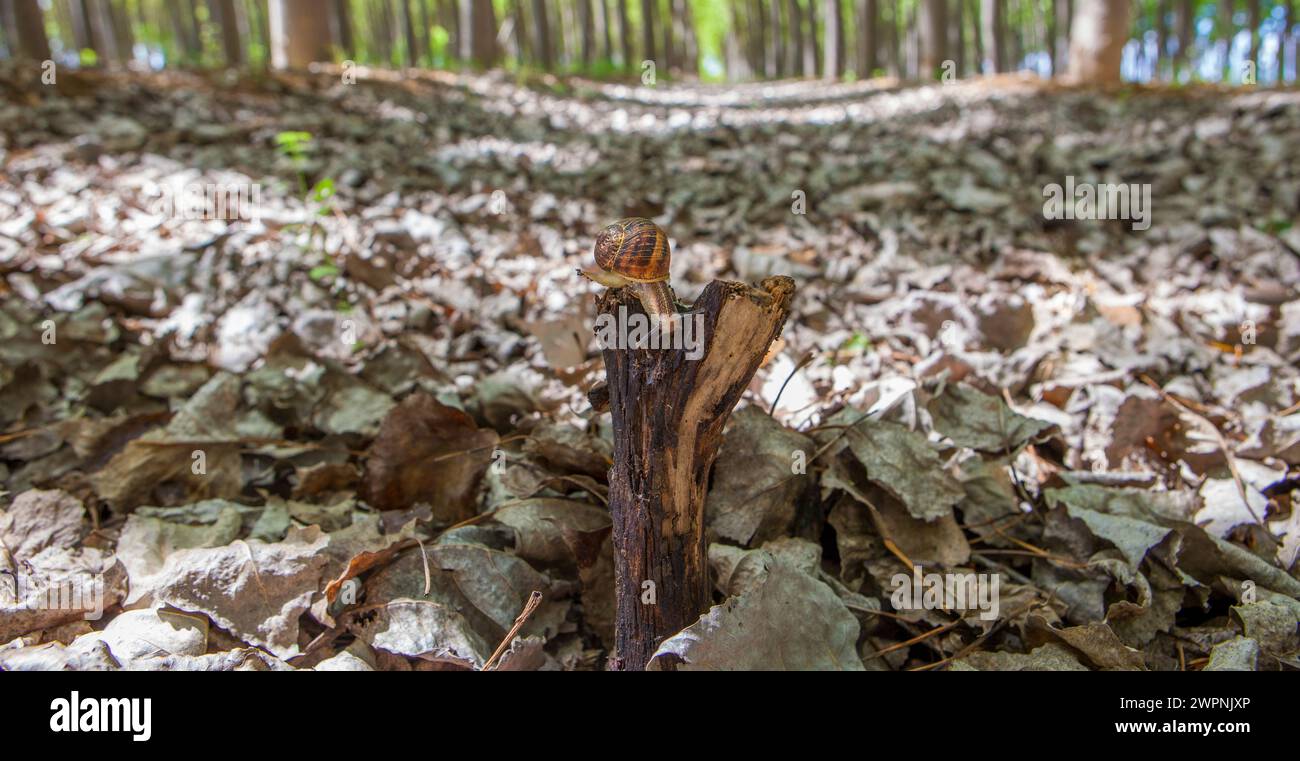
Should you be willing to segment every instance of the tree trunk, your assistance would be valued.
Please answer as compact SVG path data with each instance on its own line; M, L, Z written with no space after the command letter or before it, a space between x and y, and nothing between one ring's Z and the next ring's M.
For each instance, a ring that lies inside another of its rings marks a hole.
M91 48L91 34L84 11L84 6L82 0L66 0L63 6L68 23L73 45L76 53ZM181 0L172 0L173 5L169 6L174 10L178 10L176 5Z
M202 31L202 25L195 8L192 2L182 2L186 27L192 50L195 50L196 62L202 59L204 52L204 43Z
M1260 36L1261 9L1260 0L1247 0L1248 23L1250 34L1248 42L1249 46L1246 53L1246 60L1255 60L1257 67L1262 67Z
M237 67L243 63L243 56L240 33L234 0L217 0L213 3L216 19L220 30L224 57L228 66Z
M574 26L570 5L566 3L556 3L552 0L548 0L548 27L551 34L551 48L554 65L556 69L561 69L570 64L574 58L569 47L569 42L571 38L568 33Z
M861 78L871 78L878 65L878 32L879 14L877 0L860 0L857 4L858 11L857 15L858 67L857 75Z
M577 0L577 6L581 36L580 40L581 48L581 59L585 68L590 68L596 56L595 21L592 0Z
M747 37L738 0L729 0L728 5L731 33L726 35L724 40L727 74L733 80L749 80L752 76L752 71L748 48L746 44Z
M787 72L785 61L785 42L781 17L781 0L768 0L767 6L769 34L768 39L768 58L772 72L777 77L784 77Z
M917 4L913 4L907 11L907 20L904 26L907 32L907 78L914 79L920 78L920 23L918 23L920 15Z
M400 0L399 7L401 14L401 23L407 66L413 68L419 65L419 55L417 38L415 30L415 21L411 11L410 0Z
M1218 28L1215 30L1219 37L1218 45L1222 51L1221 63L1224 81L1231 79L1231 64L1229 59L1232 45L1232 39L1235 33L1234 12L1234 0L1219 0L1218 6L1219 12Z
M130 17L124 3L112 0L105 0L104 10L108 17L116 43L118 60L125 64L134 58L134 50L135 40Z
M331 27L332 39L338 40L338 46L346 58L350 60L356 58L356 52L350 10L348 0L332 0Z
M809 76L820 76L822 72L822 50L819 44L817 12L817 0L808 0L806 7L807 14L808 44L805 60L805 74Z
M269 7L269 18L272 66L278 69L306 69L311 63L332 60L328 15L320 13L319 0L271 0Z
M844 43L842 11L839 0L825 0L824 16L825 29L824 33L825 47L825 78L836 80L841 79L844 69Z
M445 54L448 60L463 58L462 53L462 44L460 30L461 0L437 0L437 15L440 25L447 31L447 40L445 48ZM521 3L517 1L516 8L520 7Z
M1023 25L1013 22L1008 29L1007 39L1008 55L1007 66L1008 70L1017 70L1023 61L1024 55L1024 48ZM1013 19L1018 18L1019 14L1014 11L1020 10L1013 4L1016 0L1008 0L1004 7Z
M887 50L886 61L888 72L893 77L901 77L902 71L901 49L899 34L899 24L900 4L898 0L885 0L885 6L888 10L888 20L884 22L884 30L883 41Z
M986 71L991 68L992 72L1001 73L1008 70L1006 43L1006 34L1004 18L1004 0L981 0L981 22L985 56L984 67ZM1101 2L1104 0L1087 0L1091 2Z
M662 64L668 71L675 71L680 69L678 51L679 41L675 40L674 25L673 2L669 0L668 11L668 18L659 20L663 37Z
M1068 70L1068 54L1071 34L1070 30L1073 11L1073 0L1054 0L1053 4L1054 22L1054 40L1055 52L1053 58L1053 75L1062 75Z
M113 0L92 0L94 11L93 21L96 26L96 34L110 59L115 63L122 64L129 62L132 56L129 30L124 36L116 21Z
M172 38L178 50L178 58L192 63L197 55L196 49L192 46L185 28L185 24L179 0L169 0L165 6L168 19L172 28ZM75 35L75 22L74 24L74 37ZM168 65L172 65L169 60Z
M496 40L497 24L492 0L472 0L470 29L469 34L471 41L471 58L474 63L482 67L491 67L497 62L499 53Z
M641 52L643 60L655 60L655 52L656 48L654 23L656 3L652 0L641 0L642 42Z
M1195 5L1194 0L1179 0L1176 34L1178 41L1178 45L1173 64L1173 77L1176 82L1183 71L1187 68L1191 60L1190 53L1194 38L1194 22Z
M611 24L607 0L596 0L598 35L602 40L602 57L605 62L612 62L614 57L612 45Z
M456 0L456 27L458 31L456 36L457 42L456 49L458 58L463 62L473 62L473 21L475 0Z
M1071 30L1070 62L1068 78L1073 82L1083 84L1116 85L1120 83L1122 55L1130 24L1130 0L1095 0L1091 2L1077 2Z
M525 3L520 0L516 0L510 3L511 35L513 42L513 52L516 58L516 62L521 68L531 59L528 47L530 43L525 20Z
M682 42L681 54L679 62L684 72L688 72L693 76L698 76L700 69L699 46L693 16L693 11L689 0L674 0L680 9L680 14L677 20L678 26L678 37Z
M633 69L633 53L631 27L628 16L627 4L628 0L617 0L617 13L619 28L620 47L623 59L623 69L628 70Z
M1157 18L1155 20L1154 29L1156 33L1156 59L1153 71L1153 78L1158 80L1162 78L1168 56L1169 25L1168 21L1170 0L1158 0L1156 7Z
M788 48L786 56L791 74L795 76L805 76L804 64L805 50L802 13L798 0L787 0L786 16Z
M263 56L261 63L265 68L269 63L270 38L269 31L268 10L265 0L255 0L251 3L255 18L249 21L249 26L256 29L256 37L260 43Z
M549 26L549 22L545 0L532 0L532 17L535 34L534 52L540 67L547 71L551 70L554 64L552 41Z
M112 61L122 61L106 5L107 0L80 0L78 5L85 36L88 41L88 47L95 52L99 65L104 65Z
M693 362L683 350L603 349L615 450L609 480L609 497L613 526L616 596L615 653L609 664L612 670L642 670L663 640L692 624L711 606L711 595L704 534L704 503L711 467L716 457L726 421L788 317L795 282L787 277L766 278L757 288L738 283L713 281L683 319L703 328L704 354ZM630 314L643 312L631 289L615 289L598 298L598 313L616 318L623 307Z
M17 53L23 57L39 61L49 60L52 55L45 29L43 14L37 0L14 0L10 9L13 15L12 22L6 17L6 26L10 23L17 36Z
M432 67L433 64L433 53L431 41L431 31L430 14L428 4L430 0L417 0L420 22L418 31L419 56L421 60L427 60Z
M380 15L380 22L378 26L380 36L382 36L385 53L383 57L386 64L391 65L397 65L397 47L396 42L399 31L392 4L393 0L380 0L379 5Z
M762 0L750 0L746 3L745 10L747 21L751 67L756 79L764 79L769 77L767 50L766 46L767 32L767 24L764 12Z
M21 44L18 38L17 21L17 14L14 4L14 0L0 0L0 45L3 49L6 57L16 59L26 57L19 49Z
M964 15L964 0L956 0L953 9L954 15L949 26L949 38L950 53L955 65L955 74L960 77L966 75L966 45Z
M945 0L924 0L918 7L918 27L920 43L919 70L922 79L934 80L948 58L946 41L947 31L947 18Z
M1277 76L1276 85L1282 85L1285 81L1287 63L1291 58L1290 49L1294 43L1292 32L1292 26L1295 21L1293 6L1294 0L1286 0L1283 4L1283 22L1276 54Z

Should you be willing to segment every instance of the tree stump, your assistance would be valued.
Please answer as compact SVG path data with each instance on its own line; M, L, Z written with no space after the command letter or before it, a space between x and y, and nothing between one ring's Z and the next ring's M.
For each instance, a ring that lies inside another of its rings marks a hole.
M702 353L678 348L651 349L603 347L614 436L613 465L609 480L616 576L615 654L610 663L611 670L643 670L662 640L695 622L710 607L711 597L704 534L704 505L710 470L718 452L725 423L787 319L795 284L789 277L771 277L755 287L736 282L713 281L682 319L702 328ZM614 317L645 312L629 289L613 289L598 298L598 313Z

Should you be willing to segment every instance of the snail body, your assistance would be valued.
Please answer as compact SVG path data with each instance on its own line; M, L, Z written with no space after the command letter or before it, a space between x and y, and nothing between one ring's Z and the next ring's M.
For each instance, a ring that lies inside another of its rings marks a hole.
M672 322L669 318L677 314L674 297L668 282L670 271L671 247L666 232L651 220L636 217L621 219L606 227L596 236L594 252L598 270L579 270L584 277L611 288L631 288L648 314L667 330L671 330Z

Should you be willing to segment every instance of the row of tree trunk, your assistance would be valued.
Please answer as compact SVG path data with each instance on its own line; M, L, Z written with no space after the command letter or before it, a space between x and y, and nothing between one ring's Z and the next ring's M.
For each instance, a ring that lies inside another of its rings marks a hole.
M335 49L354 59L363 45L370 58L413 67L459 59L485 68L501 64L506 57L543 70L592 67L599 62L635 71L647 60L668 71L698 72L701 52L690 0L434 0L214 0L47 0L62 29L70 30L71 44L105 63L125 63L133 53L132 8L142 23L165 29L180 61L203 61L205 40L217 42L225 63L236 66L249 62L249 41L260 41L275 67L296 68L335 57ZM1132 28L1132 0L984 0L723 0L730 27L721 53L731 79L820 76L840 80L850 68L860 77L882 73L919 79L1014 70L1029 50L1045 48L1053 71L1086 82L1117 82L1122 52ZM1153 0L1137 26L1156 34L1156 72L1173 77L1190 67L1196 0ZM51 56L40 0L0 0L0 17L10 51L43 61ZM1240 5L1252 34L1248 57L1260 57L1261 0L1218 3L1218 38L1223 46L1237 29L1233 11ZM1282 2L1287 30L1294 23L1297 0ZM446 38L435 42L435 28Z

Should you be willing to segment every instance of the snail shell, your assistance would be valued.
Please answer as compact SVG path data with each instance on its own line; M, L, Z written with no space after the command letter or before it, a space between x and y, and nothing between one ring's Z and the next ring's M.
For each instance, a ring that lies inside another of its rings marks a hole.
M650 219L635 217L621 219L603 229L596 237L594 252L597 265L602 269L620 276L630 281L646 283L663 281L669 279L671 250L667 233Z

